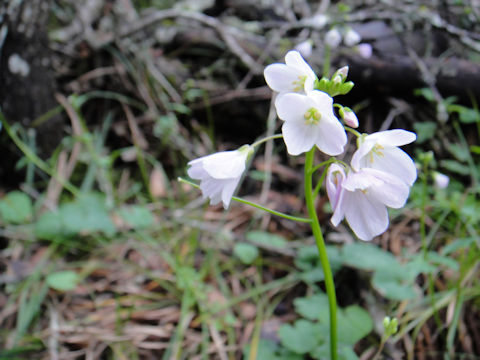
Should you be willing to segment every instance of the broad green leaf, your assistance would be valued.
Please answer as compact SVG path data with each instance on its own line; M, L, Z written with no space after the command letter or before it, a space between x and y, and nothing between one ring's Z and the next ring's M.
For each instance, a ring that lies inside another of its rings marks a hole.
M10 223L19 224L27 222L31 220L33 216L33 208L31 200L25 193L18 191L12 191L7 194L4 198L0 200L0 218L6 223Z
M60 291L67 291L72 290L79 284L80 278L78 274L73 271L67 270L65 271L60 271L49 274L46 278L46 282L50 288Z
M233 250L234 255L243 263L247 265L252 264L254 260L258 257L259 253L258 248L248 243L236 243Z
M298 251L297 257L295 259L295 264L299 269L304 270L309 270L315 268L321 268L317 246L313 245L314 246L307 246L301 247ZM333 274L339 269L340 269L342 265L342 259L339 248L335 246L326 246L327 254Z
M279 360L276 353L278 346L273 341L265 339L259 339L258 346L256 356L251 360L259 360L266 359ZM250 359L251 344L248 344L243 351L243 359Z
M311 352L310 351L310 356L314 359L321 360L325 360L330 359L330 346L328 342L326 342L319 346ZM351 345L345 345L339 343L337 351L339 360L358 360L358 357L353 350Z
M150 227L153 223L154 219L152 214L149 209L143 206L135 205L129 206L124 206L119 209L117 213L122 219L131 228L137 229L146 228Z
M305 354L313 350L325 340L325 332L323 328L320 324L313 323L304 319L300 319L295 322L293 326L289 324L282 325L278 332L281 342L283 346L297 354Z
M397 260L394 255L374 245L366 243L352 243L344 246L342 253L344 263L353 267L365 270L374 270L396 274L403 274L404 270Z
M282 237L278 235L267 232L261 231L251 231L246 234L246 239L251 242L261 245L280 248L285 248L288 242Z
M303 271L300 275L301 280L305 282L305 283L312 284L324 280L324 273L321 267L317 266L316 268L311 268L313 269Z
M376 272L373 277L372 284L377 291L385 297L392 300L401 300L412 299L416 297L417 295L413 286L408 284L404 284L397 278L393 277L389 274L387 274L380 272Z
M437 252L432 251L428 253L428 261L436 265L442 265L451 269L455 271L458 271L460 267L458 262L453 258L446 256L438 254Z
M470 247L475 241L475 237L470 237L472 238L466 238L458 239L448 244L442 248L441 253L446 256L457 251L457 250L464 249Z
M362 308L356 305L352 305L339 311L337 316L338 326L338 332L339 342L349 345L355 345L359 340L363 338L371 332L373 328L373 321L369 313Z
M440 161L440 165L445 169L450 171L461 175L465 175L465 176L470 174L470 170L469 167L455 160L451 160L447 159L446 160L442 160Z
M325 293L319 293L308 297L298 298L294 300L295 311L300 315L305 318L311 320L319 320L323 323L327 323L329 320L329 311L328 298Z
M58 237L62 237L76 235L89 235L93 233L101 232L108 236L112 236L116 230L114 225L109 215L104 196L98 193L85 193L80 195L77 199L69 203L62 204L56 212L48 212L42 215L35 225L35 233L37 237L45 239L53 239Z

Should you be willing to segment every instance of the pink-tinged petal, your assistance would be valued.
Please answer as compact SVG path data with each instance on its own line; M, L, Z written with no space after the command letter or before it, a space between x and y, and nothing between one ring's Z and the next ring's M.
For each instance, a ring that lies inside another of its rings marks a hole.
M314 101L307 96L302 94L294 93L288 93L284 94L281 94L275 102L276 111L279 118L285 121L305 122L304 114L310 108L315 106Z
M387 209L385 205L368 197L359 190L354 192L350 192L348 198L344 205L345 209L345 217L349 225L356 235L362 240L370 240L374 237L384 232L388 227L389 222Z
M352 167L355 171L359 171L361 168L366 166L366 161L369 161L364 157L366 157L368 153L372 150L375 145L375 141L363 141L363 142L355 152L352 157L351 161L351 165Z
M392 208L400 208L404 206L408 197L410 189L408 185L396 176L385 172L374 169L364 168L366 169L362 169L361 173L376 179L382 182L381 184L369 187L366 191L368 196Z
M295 91L298 86L297 82L305 75L299 71L300 70L288 66L284 64L276 63L267 66L264 70L264 76L268 86L273 90L279 92L291 91Z
M308 77L306 78L315 79L316 76L314 72L298 51L290 51L286 54L285 58L285 62L287 66L290 66L297 69L302 73Z
M368 166L396 176L410 186L414 183L417 177L417 170L413 161L409 155L402 150L396 147L387 147L379 151L379 154L373 153L371 154L373 161Z
M303 122L295 121L286 121L282 127L282 132L285 143L287 147L287 152L291 155L298 155L305 152L309 151L313 146L315 142L316 138L317 130L315 125L310 125Z
M327 172L326 183L326 189L329 200L333 209L335 208L337 203L342 183L346 176L343 167L335 163L330 165Z
M228 151L216 153L208 156L204 157L203 162L203 167L208 174L212 177L216 179L227 179L231 178L240 177L246 167L245 163L246 163L247 153L236 151Z
M395 129L391 130L388 130L374 133L366 136L365 140L369 141L373 141L384 147L393 147L405 145L410 143L416 140L416 134L402 129Z
M338 155L344 152L344 148L347 142L347 138L346 133L344 128L338 120L334 119L324 119L322 118L317 126L318 126L319 130L315 143L319 149L321 151L331 156Z

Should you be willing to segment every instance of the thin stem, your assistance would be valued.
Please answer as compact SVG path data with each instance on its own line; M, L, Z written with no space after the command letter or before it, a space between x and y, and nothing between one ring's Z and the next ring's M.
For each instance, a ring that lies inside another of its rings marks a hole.
M345 130L353 134L357 137L361 137L362 134L356 130L350 127L346 126L344 126Z
M281 134L275 134L261 139L255 142L250 146L255 147L261 144L270 140L281 138L284 136Z
M273 215L279 216L289 220L305 223L311 223L312 220L309 218L298 217L289 215L263 206L235 196L233 195L232 200L245 204L249 205L256 208L267 212ZM177 181L188 184L198 189L200 189L199 185L192 182L183 178L179 177Z
M314 203L312 180L312 174L311 170L313 167L315 147L306 153L305 166L305 178L304 182L305 190L305 198L309 216L311 220L311 226L318 250L321 263L325 278L325 284L329 302L330 324L330 348L331 360L337 360L337 322L336 311L337 307L336 300L335 289L332 272L329 263L325 243L318 219Z

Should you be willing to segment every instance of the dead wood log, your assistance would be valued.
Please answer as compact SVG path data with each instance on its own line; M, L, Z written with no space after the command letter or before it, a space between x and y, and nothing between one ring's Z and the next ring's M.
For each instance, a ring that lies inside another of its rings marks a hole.
M426 86L422 73L419 69L417 63L409 56L397 56L388 57L374 57L367 59L356 56L344 57L338 61L338 66L344 65L348 65L350 69L349 76L353 81L358 83L376 87L386 88L396 92L412 93L413 89ZM463 59L456 58L434 59L422 59L426 66L434 77L435 86L443 96L457 95L461 101L470 102L470 96L480 97L480 64L476 64Z

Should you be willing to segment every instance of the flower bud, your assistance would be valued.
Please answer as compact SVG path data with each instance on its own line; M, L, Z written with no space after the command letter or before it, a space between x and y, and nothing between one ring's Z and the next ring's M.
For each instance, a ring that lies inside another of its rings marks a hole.
M359 122L357 117L355 113L350 108L346 107L342 107L339 111L341 117L345 123L347 125L353 128L357 128L359 126Z
M345 45L350 47L355 45L358 44L361 40L361 38L359 34L354 30L350 28L349 28L345 34L344 37L344 43Z
M308 58L312 53L312 44L311 40L307 40L300 43L295 46L295 50L297 50L304 58Z
M327 32L325 36L325 40L326 44L332 48L335 48L339 46L341 42L342 38L340 32L335 28L333 28Z
M437 189L445 189L448 185L450 180L448 176L439 172L436 172L436 170L433 174L434 184Z

